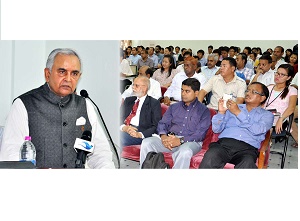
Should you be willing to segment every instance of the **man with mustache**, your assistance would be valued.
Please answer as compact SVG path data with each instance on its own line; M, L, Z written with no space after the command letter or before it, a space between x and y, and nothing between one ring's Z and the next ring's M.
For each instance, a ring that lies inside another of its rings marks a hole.
M39 168L75 168L75 163L77 155L74 149L74 145L76 138L80 138L85 130L92 131L92 138L91 140L94 144L94 150L93 154L87 157L87 166L90 168L115 168L112 158L113 155L110 146L103 130L98 120L97 114L92 103L84 98L75 94L78 81L81 76L81 60L78 54L74 50L66 48L59 48L54 50L49 54L44 72L45 80L45 84L22 95L15 99L7 119L0 152L0 160L5 161L19 161L19 149L24 141L25 136L31 136L36 149L36 166Z
M156 99L148 95L147 94L150 87L150 79L144 75L139 75L134 81L132 85L133 96L127 97L121 107L121 121L122 125L120 127L121 132L120 139L121 151L124 146L133 145L137 145L141 144L143 139L152 136L152 134L156 133L156 128L158 123L161 118L161 107L160 102Z
M268 88L263 84L259 82L255 82L250 84L245 92L245 104L239 104L231 99L227 101L225 106L224 103L225 101L221 98L218 103L218 113L212 117L212 129L214 133L220 133L218 141L210 143L208 151L205 154L199 168L223 168L226 163L231 163L235 165L235 168L257 168L256 163L258 155L258 149L261 143L265 138L265 134L270 130L273 124L274 117L272 113L264 109L261 105L264 104L269 96Z

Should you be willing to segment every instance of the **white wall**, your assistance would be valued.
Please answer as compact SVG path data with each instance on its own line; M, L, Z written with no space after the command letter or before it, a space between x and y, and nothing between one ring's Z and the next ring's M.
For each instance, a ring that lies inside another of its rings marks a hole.
M193 53L197 54L196 53L199 49L203 49L206 53L208 45L212 45L215 49L221 46L237 46L241 48L242 51L245 46L256 47L261 47L262 51L263 52L270 48L274 49L277 46L281 46L285 49L290 48L292 49L294 45L299 42L296 40L133 40L133 46L143 45L144 47L151 46L159 45L163 47L167 47L167 46L171 45L175 47L178 46L181 48L183 47L192 49Z
M68 47L77 51L82 60L83 68L83 74L78 84L77 91L79 95L81 89L87 90L89 95L98 106L105 121L107 127L114 142L119 146L119 68L119 41L107 41L103 40L97 41L83 41L78 40L74 41L0 41L0 92L1 96L0 103L0 126L5 124L5 120L10 108L12 102L14 98L29 90L38 87L44 83L44 69L46 64L46 60L50 52L54 49L60 47Z

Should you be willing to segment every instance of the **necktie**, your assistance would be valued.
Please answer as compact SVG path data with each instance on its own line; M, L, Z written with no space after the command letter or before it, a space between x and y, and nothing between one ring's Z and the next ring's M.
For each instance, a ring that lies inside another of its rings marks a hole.
M131 124L130 123L131 119L135 116L138 108L139 102L139 98L136 103L135 101L135 103L132 108L132 110L128 117L126 118L124 122L127 126Z

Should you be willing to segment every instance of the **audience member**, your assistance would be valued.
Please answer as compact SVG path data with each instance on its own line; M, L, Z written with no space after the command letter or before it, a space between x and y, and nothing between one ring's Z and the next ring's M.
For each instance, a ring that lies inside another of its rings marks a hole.
M161 52L162 49L160 45L156 45L155 50L155 54L157 55L158 59L158 63L157 67L160 68L160 63L161 65L162 61L164 54L162 53Z
M169 87L171 84L174 77L178 72L175 67L174 61L171 55L165 55L162 62L162 66L161 68L156 70L154 73L152 78L160 83L160 86L165 87Z
M236 59L237 48L235 46L231 46L229 49L228 56L233 58Z
M181 54L178 55L178 60L177 65L179 65L183 63L184 61L184 53L188 50L186 48L182 48L181 50Z
M266 53L259 58L259 64L256 70L256 74L252 76L251 81L252 82L260 82L266 85L267 86L271 84L274 84L274 72L271 68L272 62L272 57Z
M275 66L275 69L273 70L277 71L278 67L282 64L286 64L288 62L285 62L283 56L284 52L284 48L282 46L279 46L275 47L275 48L273 52L273 54L277 56L277 62Z
M236 169L241 168L257 168L256 163L258 156L258 149L265 138L265 134L269 131L272 126L274 117L272 113L263 109L261 106L266 100L268 98L269 92L266 86L258 82L251 83L245 92L245 104L238 104L231 99L226 102L226 107L224 107L224 100L221 98L218 103L218 113L212 117L212 129L214 133L219 133L219 140L210 144L208 149L204 156L199 168L224 168L226 163L230 163L234 164Z
M286 48L284 60L286 63L289 63L290 57L293 52L292 49L288 48L287 50Z
M141 57L142 56L138 55L138 52L136 47L133 47L131 52L131 56L130 54L129 58L131 61L132 65L137 65L138 61Z
M218 55L218 60L216 64L216 66L220 67L221 63L221 60L220 59L221 53L220 49L215 49L214 48L213 53Z
M154 55L154 47L149 47L148 53L148 57L153 60L154 66L154 68L157 68L158 62L158 57L155 53Z
M148 152L152 151L159 152L171 152L174 163L173 169L188 169L190 165L190 161L193 156L201 150L203 141L211 122L209 109L199 102L197 98L200 87L200 83L197 79L189 78L182 82L181 93L181 101L170 106L159 122L157 128L157 132L160 137L154 136L144 139L141 146L140 159L140 168L142 165Z
M133 96L126 98L123 105L121 107L121 122L123 123L120 127L121 132L120 139L121 151L124 146L131 145L137 145L141 144L143 139L147 137L151 137L156 131L157 125L161 117L161 106L158 100L147 95L150 85L150 81L148 77L143 76L139 76L134 79L133 88Z
M180 64L176 67L178 74L180 72L184 72L184 62ZM184 59L188 57L192 57L192 53L191 52L186 50L183 55L183 57Z
M142 49L140 54L141 56L142 57L138 60L137 65L138 69L143 66L150 66L148 67L152 68L154 67L154 63L152 59L148 58L148 51L144 49Z
M149 78L150 80L150 88L147 89L147 94L152 97L156 99L158 99L162 97L160 83L155 80L152 78L153 74L153 73L152 69L148 66L143 66L138 70L139 76L145 76ZM123 102L125 98L132 96L133 96L134 91L133 90L133 85L130 85L122 94L122 102Z
M175 58L177 63L178 60L178 56L180 55L180 48L181 47L177 46L175 48L175 54L173 55ZM176 68L176 63L175 66Z
M201 49L197 51L198 62L202 65L200 66L203 67L207 64L207 60L204 56L204 50Z
M124 54L122 49L120 48L120 81L120 93L122 94L127 87L132 84L131 80L127 79L126 76L130 76L133 75L132 71L129 64L128 60L123 58L124 57L123 54Z
M197 60L190 56L186 58L185 57L184 66L184 72L180 72L176 74L172 81L171 85L167 90L164 95L164 103L169 106L171 104L171 100L177 101L181 101L181 87L183 80L187 79L188 78L196 78L200 83L201 87L205 84L206 80L205 77L195 72L197 68Z
M211 45L209 45L207 49L208 49L207 52L206 54L205 52L205 58L208 59L208 55L212 54L213 52L213 46Z
M295 143L292 144L293 147L298 148L298 98L296 104L296 105L294 113L294 119L292 125L291 132L293 139L294 137ZM297 72L294 77L291 83L291 87L292 86L298 90L298 72Z
M243 53L245 53L247 57L247 61L245 67L249 68L250 69L254 69L254 63L252 59L251 60L249 56L251 52L251 48L248 46L247 46L243 49Z
M241 105L244 101L246 87L246 82L240 78L235 75L235 70L237 65L236 60L230 57L228 57L223 59L220 69L220 74L214 76L209 79L200 91L198 98L201 103L204 99L207 93L212 92L212 95L209 103L207 106L216 110L218 109L218 103L219 99L223 97L225 94L232 97L232 100Z
M298 71L298 54L293 52L292 53L289 59L289 63L294 69L294 73L297 73Z
M241 53L236 56L237 67L235 71L236 75L246 81L246 84L249 84L251 78L254 74L254 73L253 69L250 69L246 67L245 66L247 62L247 55L245 53Z
M281 64L275 74L275 84L268 85L268 90L270 91L270 95L265 104L265 109L275 109L280 115L279 117L275 117L273 125L275 129L276 134L280 133L287 127L288 123L288 119L289 115L293 113L295 110L297 99L297 89L290 85L293 78L295 76L294 71L292 66L288 64Z
M222 60L227 57L228 57L229 49L229 47L225 46L221 47L220 48L222 58Z
M124 56L125 59L129 58L129 57L131 54L132 47L130 46L129 45L126 49L125 54L125 58Z
M207 66L205 66L201 67L201 75L202 73L205 77L207 82L212 76L214 76L219 69L220 68L216 66L217 60L218 62L219 56L217 54L211 53L213 54L208 55L207 60Z

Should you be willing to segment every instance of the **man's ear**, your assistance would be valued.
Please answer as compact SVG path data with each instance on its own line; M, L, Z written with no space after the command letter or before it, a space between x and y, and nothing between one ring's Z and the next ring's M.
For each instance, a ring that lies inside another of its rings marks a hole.
M50 75L50 71L49 68L45 68L44 71L45 81L48 82L49 82Z
M198 90L196 91L195 92L196 97L198 97L199 91Z

